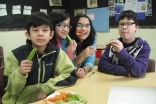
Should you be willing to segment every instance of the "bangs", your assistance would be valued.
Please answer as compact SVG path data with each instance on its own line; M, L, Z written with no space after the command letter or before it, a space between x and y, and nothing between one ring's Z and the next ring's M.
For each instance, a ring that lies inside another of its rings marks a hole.
M35 27L43 25L46 25L51 27L52 24L50 23L48 19L44 19L39 17L36 17L36 18L29 21L28 25L31 26Z
M58 18L56 22L56 23L60 23L60 22L64 21L69 18L68 16L64 14L60 14L57 18Z
M53 30L52 20L51 20L50 16L47 15L43 13L39 12L35 13L28 17L26 21L27 26L27 30L30 35L30 31L29 30L31 26L35 27L43 25L45 25L49 26L51 31Z

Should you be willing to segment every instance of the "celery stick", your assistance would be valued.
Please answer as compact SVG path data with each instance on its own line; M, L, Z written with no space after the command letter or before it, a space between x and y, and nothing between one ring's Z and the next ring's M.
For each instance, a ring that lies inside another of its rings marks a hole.
M85 100L81 101L83 104L86 104L87 103L87 99L83 99Z
M74 101L76 100L74 99L73 95L70 96L69 95L66 99L67 102Z
M55 103L58 104L63 104L63 100L56 100Z
M66 37L70 43L71 39L70 36L67 34Z
M81 96L82 95L76 94L74 94L74 96L75 96L77 100L81 102L85 100L86 99Z
M35 47L30 53L27 59L28 60L32 60L32 59L34 56L37 49Z

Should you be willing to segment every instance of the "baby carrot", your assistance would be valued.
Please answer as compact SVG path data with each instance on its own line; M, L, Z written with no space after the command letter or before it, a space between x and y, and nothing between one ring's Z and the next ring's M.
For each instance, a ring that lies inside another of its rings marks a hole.
M55 95L55 97L49 98L48 97L48 101L51 101L62 100L62 97L59 95Z
M34 56L37 49L35 47L30 53L27 59L28 60L32 60L32 59Z
M82 34L83 33L79 32L75 34L78 35L78 36Z

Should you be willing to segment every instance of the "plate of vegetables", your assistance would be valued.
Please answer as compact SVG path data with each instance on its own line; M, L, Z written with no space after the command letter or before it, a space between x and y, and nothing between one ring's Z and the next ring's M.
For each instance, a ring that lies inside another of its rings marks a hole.
M87 99L78 94L74 92L54 92L54 93L50 95L45 99L42 100L48 104L86 104L87 103Z

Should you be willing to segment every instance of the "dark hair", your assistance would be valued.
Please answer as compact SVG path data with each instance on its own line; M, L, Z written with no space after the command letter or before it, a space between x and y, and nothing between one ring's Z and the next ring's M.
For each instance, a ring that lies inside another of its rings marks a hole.
M138 18L136 13L131 10L127 10L122 12L121 13L119 17L118 22L119 24L119 21L125 19L123 18L128 18L126 19L131 20L132 19L137 26L138 24Z
M83 14L79 14L75 16L72 20L73 24L72 23L72 28L69 34L71 38L75 40L76 41L78 45L77 46L76 53L77 55L81 53L85 48L91 45L93 45L95 39L96 33L94 28L90 19L87 15ZM79 39L76 34L76 30L77 24L80 18L87 18L89 20L91 28L89 29L91 30L89 36L81 43ZM80 42L81 44L82 45L79 44Z
M69 14L67 12L63 11L53 11L49 13L49 15L51 18L53 22L53 30L55 30L55 28L56 24L61 23L61 22L67 20L65 19L71 18ZM53 38L49 41L54 45L58 44L57 43L56 34L54 31L54 35ZM70 21L70 26L71 24L71 19Z
M31 26L35 27L43 25L46 25L50 27L50 31L52 32L53 31L53 27L52 24L53 24L51 20L50 16L42 12L35 12L33 13L29 16L28 17L26 20L26 26L28 34L31 35L30 32L30 28ZM31 44L32 44L31 40L28 40L27 38L26 43Z

